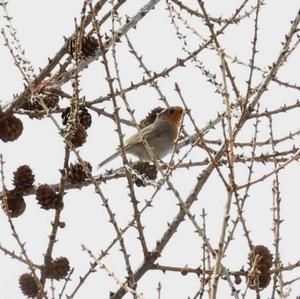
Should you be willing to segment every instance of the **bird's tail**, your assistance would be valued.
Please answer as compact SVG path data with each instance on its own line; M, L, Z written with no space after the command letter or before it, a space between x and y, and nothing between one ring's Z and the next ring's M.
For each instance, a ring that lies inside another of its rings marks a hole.
M119 156L120 152L118 151L116 152L112 155L107 158L100 163L98 165L97 169L99 169L106 164L114 159Z

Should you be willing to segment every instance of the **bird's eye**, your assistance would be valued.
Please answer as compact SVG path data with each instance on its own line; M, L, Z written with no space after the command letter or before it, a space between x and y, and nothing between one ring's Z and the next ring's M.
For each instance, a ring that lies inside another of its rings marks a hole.
M173 114L175 111L176 110L172 109L168 112L171 114Z

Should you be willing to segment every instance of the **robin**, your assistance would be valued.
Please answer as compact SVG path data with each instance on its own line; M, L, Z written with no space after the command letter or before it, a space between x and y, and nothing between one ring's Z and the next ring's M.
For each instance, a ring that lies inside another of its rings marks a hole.
M177 137L179 132L179 128L181 120L183 113L184 109L178 106L174 106L165 109L158 114L154 122L143 128L140 132L144 139L146 140L154 155L157 159L161 159L165 156L172 151L174 143ZM144 161L151 161L149 154L142 141L142 139L139 132L131 137L126 141L124 145L126 153L132 154L133 155ZM100 168L107 163L111 161L120 155L120 149L118 151L103 161L97 166Z

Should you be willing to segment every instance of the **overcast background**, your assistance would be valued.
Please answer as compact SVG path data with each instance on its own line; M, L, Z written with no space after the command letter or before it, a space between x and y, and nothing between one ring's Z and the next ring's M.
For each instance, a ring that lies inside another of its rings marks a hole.
M108 246L115 234L106 212L92 186L81 189L68 191L65 197L65 207L62 213L62 219L66 224L66 228L58 232L58 240L53 253L54 257L66 256L75 269L65 294L70 294L89 266L91 259L81 248L82 243L97 254ZM19 38L28 58L37 70L44 66L63 44L63 36L69 36L74 30L74 18L80 18L81 0L23 1L10 0L8 6ZM50 119L36 120L21 116L25 130L19 139L11 143L0 142L0 149L5 161L6 186L12 187L11 176L18 166L28 163L34 172L37 184L58 183L64 157L64 143ZM130 39L150 70L157 72L175 63L177 57L185 57L181 41L177 37L166 10L166 3L162 0L129 34ZM176 69L169 77L158 80L158 84L171 105L182 105L174 89L174 83L178 82L199 128L203 127L212 119L225 110L222 97L214 92L214 88L193 63L187 63L187 67ZM266 0L266 5L262 7L259 20L257 65L264 69L276 59L282 42L299 7L299 0L284 1ZM299 260L300 244L299 239L299 165L297 161L280 173L282 204L281 258L284 265ZM27 209L22 216L13 221L31 259L36 263L42 263L47 244L54 212L40 209L33 195L26 198ZM273 251L272 214L272 177L253 188L244 212L254 244L263 244ZM202 208L206 208L208 235L212 245L217 248L227 193L218 175L214 174L209 178L192 210L200 224ZM201 265L202 243L190 221L186 220L180 226L178 232L165 248L159 262L164 265L197 267ZM157 298L158 281L162 284L162 298L187 298L195 295L200 285L197 275L182 276L178 273L164 274L160 271L153 271L146 274L139 283L137 290L147 298ZM114 122L92 113L93 121L86 144L80 150L81 157L93 165L93 173L97 175L96 165L114 151L119 144ZM142 216L149 249L153 248L178 211L177 201L172 193L164 188L154 200L153 208L147 210ZM219 40L227 53L248 63L251 53L251 41L253 34L253 15L236 26L230 26ZM24 82L0 36L0 102L3 106L13 100L13 95L22 91ZM23 298L17 282L20 275L28 271L26 265L0 253L0 299ZM120 227L124 227L132 218L133 210L127 194L126 179L121 179L100 186L116 214ZM82 95L91 100L108 93L108 86L105 78L103 65L97 60L87 70L83 71L81 79ZM108 292L118 289L113 280L100 270L92 274L75 298L108 298ZM154 107L163 105L155 89L147 86L127 94L127 98L135 112L136 119L140 120ZM123 86L140 80L143 74L135 58L129 53L126 42L123 38L121 43L116 46ZM225 266L235 271L246 265L249 248L239 226L235 239L229 247L224 260ZM299 96L299 91L283 88L271 82L269 90L262 98L260 110L277 108L283 104L293 104ZM184 200L193 187L202 168L195 167L189 170L177 170L171 179ZM281 138L299 127L299 110L274 117L275 138ZM234 0L220 1L204 1L207 9L212 16L230 16L241 1ZM278 77L299 85L299 48L279 72ZM126 274L123 259L117 244L103 261L122 281ZM134 270L142 261L142 254L135 229L130 229L125 238ZM20 252L10 230L5 214L0 210L0 242L6 248ZM219 65L220 61L214 51L205 50L197 57L221 80ZM245 95L249 68L231 64L239 88ZM147 1L128 0L118 12L121 17L134 15ZM209 36L207 29L202 21L184 14L202 36ZM250 141L253 133L253 123L249 122L238 137L238 141ZM142 201L152 195L154 187L136 188L138 199ZM258 140L269 139L268 120L262 120ZM258 177L271 170L272 165L259 164L255 168L254 177ZM230 290L225 281L220 281L219 298L229 298ZM237 183L245 183L248 174L245 168L237 166ZM193 50L200 44L198 37L189 34L187 49ZM197 148L188 156L195 161L204 159L207 155ZM208 138L222 138L222 131L219 127L208 134ZM299 137L286 143L279 150L289 149L294 144L299 146ZM290 299L300 294L299 284L294 284ZM284 276L286 281L300 275L300 271L295 270L292 275L288 273ZM194 132L189 120L185 117L185 129L190 133ZM122 126L127 137L136 131L132 128ZM99 106L109 112L113 111L111 102ZM125 119L131 119L119 100L122 115ZM121 159L115 159L109 167L121 166ZM270 297L270 288L262 291L262 298ZM198 8L197 1L191 0L185 3ZM258 83L262 77L255 72L254 82ZM63 90L71 92L70 84L63 85ZM61 290L62 283L55 283L57 293ZM111 23L107 22L104 27L108 34ZM247 298L253 298L256 294L249 290ZM250 1L247 9L257 1ZM233 219L236 214L234 206L232 212ZM60 115L55 116L61 125ZM60 105L68 106L67 100ZM1 17L0 26L5 24ZM123 298L133 298L128 294ZM262 152L270 150L267 146ZM71 162L76 160L72 154ZM237 149L238 154L244 149ZM179 155L184 155L185 149Z

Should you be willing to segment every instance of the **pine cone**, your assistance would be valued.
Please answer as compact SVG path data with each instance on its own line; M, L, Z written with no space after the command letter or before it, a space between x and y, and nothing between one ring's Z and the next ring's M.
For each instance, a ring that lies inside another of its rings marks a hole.
M91 36L85 37L87 36L83 36L82 38L81 51L82 54L87 57L89 56L93 56L97 50L99 46L99 42L98 41L95 37ZM74 37L70 43L69 48L70 53L73 58L75 57L76 49L76 40Z
M38 286L34 278L31 274L27 273L23 273L19 278L19 284L21 291L22 289L23 294L29 298L33 298L37 296L38 292L39 291Z
M67 258L65 257L62 257L58 258L48 264L45 270L45 274L47 278L49 278L59 280L67 276L68 273L70 269L69 262Z
M157 170L155 165L152 165L148 162L139 161L133 165L133 169L139 172L140 175L146 179L155 180L157 177ZM135 183L138 187L143 186L143 187L145 186L145 182L141 179L137 177L135 177Z
M84 126L85 129L87 129L91 126L92 120L91 115L88 111L88 109L84 107L80 107L79 114L79 116L80 124Z
M32 171L28 165L22 165L24 166L20 166L14 173L14 180L13 182L16 190L20 192L28 192L32 189L34 181L34 176L32 172Z
M87 134L86 130L85 129L81 124L77 124L76 126L76 130L71 138L71 140L72 144L76 147L80 147L81 146L86 142Z
M7 215L8 215L13 218L17 217L23 214L24 210L25 212L26 205L21 193L14 190L10 190L12 191L8 191L7 196L7 206L4 202L2 205L3 209Z
M259 260L257 264L257 268L261 271L268 270L272 267L272 261L273 257L268 248L262 245L259 245L254 247L252 252L249 255L249 263L251 267L257 255L259 259Z
M28 111L34 110L34 104L30 101L29 100L25 101L22 105L21 108Z
M16 140L22 133L23 129L23 125L21 120L17 118L12 114L9 114L0 124L0 139L5 142L12 141Z
M254 247L248 258L249 259L250 269L252 269L254 261L256 261L256 269L254 269L254 276L251 272L251 277L248 277L248 284L249 288L256 290L258 289L261 290L267 287L271 279L270 269L272 266L272 261L273 257L268 248L262 245L259 245Z
M141 129L149 125L154 122L157 116L157 114L164 110L165 109L161 107L157 107L155 108L142 120L141 120L139 125Z
M59 99L59 95L57 94L47 94L43 99L43 100L45 104L48 108L54 108L58 105ZM40 110L43 110L42 106L39 103L38 105L40 108Z
M86 56L93 56L96 52L99 46L98 38L97 40L94 36L85 37L84 35L82 42L82 50L81 48L82 53Z
M51 188L48 184L43 184L38 187L36 191L36 198L41 206L41 208L48 210L50 209L54 209L61 208L62 206L62 202L59 196L55 191L55 190Z
M66 169L67 173L67 177L69 182L73 184L80 183L84 181L88 178L81 164L79 163L75 163L77 164L70 164L70 166ZM90 171L92 170L92 167L89 162L85 162L87 166Z
M88 111L88 109L83 106L82 105L79 109L78 115L80 124L86 129L88 129L91 125L92 120L91 115ZM63 126L64 124L65 126L68 122L69 117L70 113L70 107L68 107L61 114Z
M45 104L48 108L54 108L58 105L59 99L59 95L54 93L46 93L48 94L44 94L43 100ZM22 109L30 111L39 111L44 110L43 108L38 101L30 102L32 101L26 101L21 107Z

